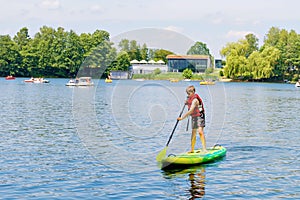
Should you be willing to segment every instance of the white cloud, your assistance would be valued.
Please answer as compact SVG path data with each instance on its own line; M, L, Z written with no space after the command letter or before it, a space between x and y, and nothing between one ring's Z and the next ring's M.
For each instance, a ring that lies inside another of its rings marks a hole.
M40 5L42 8L51 9L51 10L54 9L58 9L60 6L60 1L58 0L45 0L41 2Z

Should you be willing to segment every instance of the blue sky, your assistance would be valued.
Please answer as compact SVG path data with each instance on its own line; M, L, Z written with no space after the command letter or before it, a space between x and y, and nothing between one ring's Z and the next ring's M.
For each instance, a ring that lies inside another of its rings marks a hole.
M293 29L300 34L300 13L299 11L300 1L294 0L254 0L250 1L234 0L134 0L8 0L0 0L1 5L0 10L0 35L8 34L13 36L23 27L29 28L29 32L32 37L44 25L56 28L60 26L68 30L73 30L79 34L83 32L94 32L96 29L107 30L113 38L125 32L146 28L152 28L175 31L189 38L194 41L200 41L206 43L212 54L219 59L219 50L229 42L234 42L242 38L249 33L255 34L259 39L260 44L262 44L264 36L272 26L289 30Z

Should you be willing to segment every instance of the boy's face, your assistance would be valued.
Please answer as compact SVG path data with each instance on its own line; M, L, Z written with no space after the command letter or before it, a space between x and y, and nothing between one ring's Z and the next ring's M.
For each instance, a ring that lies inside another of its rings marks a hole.
M186 92L188 96L191 96L194 92L191 90L187 90Z

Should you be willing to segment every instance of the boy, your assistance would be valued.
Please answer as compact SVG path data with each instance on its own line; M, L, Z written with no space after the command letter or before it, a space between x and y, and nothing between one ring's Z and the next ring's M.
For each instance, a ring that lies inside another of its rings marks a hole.
M188 97L186 103L188 106L188 112L183 115L182 117L179 117L176 119L180 121L191 115L192 119L192 126L191 145L191 149L190 153L193 153L194 151L195 146L196 142L196 135L197 129L201 140L203 152L207 152L206 147L206 142L204 134L205 120L205 113L203 104L202 100L197 93L196 95L195 92L195 87L193 86L187 86L186 90Z

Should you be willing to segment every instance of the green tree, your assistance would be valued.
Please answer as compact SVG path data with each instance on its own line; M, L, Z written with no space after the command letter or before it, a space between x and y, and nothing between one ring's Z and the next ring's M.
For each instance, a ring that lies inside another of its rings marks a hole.
M259 40L258 39L254 34L247 34L245 37L248 44L248 48L247 46L245 56L247 59L251 54L252 52L257 51L259 50L258 43Z
M186 79L191 79L193 74L192 70L190 69L187 69L183 70L182 76Z
M108 70L108 71L115 70L127 71L130 69L128 69L130 65L130 58L127 52L126 51L122 51L120 52L119 52L117 56L115 61L113 61Z
M33 66L31 66L31 75L34 76L40 76L51 73L50 69L52 65L55 62L54 57L58 54L53 51L57 51L54 46L56 43L54 42L55 36L55 29L54 29L50 27L45 26L41 27L39 32L35 35L34 39L34 43L36 46L36 48L38 56L38 62Z
M78 70L83 61L84 57L82 51L83 53L83 49L80 42L80 38L75 32L71 30L71 31L67 33L66 40L66 46L63 53L64 55L63 59L67 74L65 74L69 77L75 77Z
M86 57L79 72L78 71L78 76L86 76L87 72L84 70L89 69L94 71L91 75L92 76L100 78L99 75L103 76L107 70L112 64L116 59L117 53L116 54L116 49L112 47L113 43L109 41L104 41L96 47L92 48L92 50L88 57Z
M262 48L264 48L264 46L271 46L275 47L278 43L280 38L280 29L276 27L271 27L266 35L264 40L264 44Z
M23 27L23 29L22 27L18 33L17 31L17 33L13 38L14 42L18 45L18 50L21 51L25 48L26 48L26 47L31 39L29 35L29 34L28 30L29 31L27 27Z
M32 62L36 62L38 61L36 60L33 61L34 57L30 52L31 48L31 40L32 40L29 35L29 31L27 27L22 27L19 32L15 35L13 39L16 44L17 44L18 48L18 50L22 58L22 62L21 63L18 67L18 75L21 76L29 76L28 69L31 65L32 67Z
M120 48L121 53L123 51L127 52L130 58L130 60L147 60L149 59L148 54L148 49L145 43L142 47L138 44L136 40L132 40L130 41L127 39L122 39L119 43L118 45Z
M140 46L136 43L138 42L134 40L131 40L129 44L130 44L129 48L129 52L128 53L130 57L130 60L141 60Z
M224 75L229 78L233 78L235 79L244 75L243 73L246 71L247 61L246 57L244 56L239 55L237 50L233 49L230 54L226 57L226 66L224 69Z
M265 42L262 48L262 50L266 48L271 46L276 48L280 51L280 55L273 73L277 74L276 75L277 79L281 80L284 78L284 74L290 74L289 78L291 79L292 75L299 69L299 44L300 46L299 39L299 35L293 30L292 29L289 33L288 31L284 29L280 29L276 27L272 27L266 35L265 40ZM297 69L295 70L293 72L293 69Z
M262 59L259 52L258 51L254 51L248 58L248 69L250 73L251 74L249 78L254 79L260 79L264 77L262 75L261 72L262 65L261 67Z
M9 35L0 35L0 74L1 76L14 75L19 75L19 67L22 61L22 59L20 53L19 53L17 44L13 41Z
M210 53L209 49L208 49L206 44L198 41L199 42L197 42L188 50L187 54L190 55L210 55Z
M152 59L156 61L162 60L163 61L166 63L167 63L167 57L166 59L167 55L175 54L173 52L166 50L162 49L158 49L154 51L154 54Z
M277 64L280 57L280 52L277 48L273 47L266 47L261 53L261 62L262 60L261 66L261 70L262 78L271 78L275 76L278 76L278 74L276 74L276 64Z
M91 49L94 47L92 35L89 33L83 33L79 36L80 40L80 45L82 46L83 52L82 50L83 56L85 58L91 53Z
M118 47L120 48L120 52L121 51L129 52L130 49L129 46L130 48L129 41L128 39L123 39L119 42Z
M146 44L143 44L143 45L140 51L141 59L144 60L149 60L148 55L148 49Z

